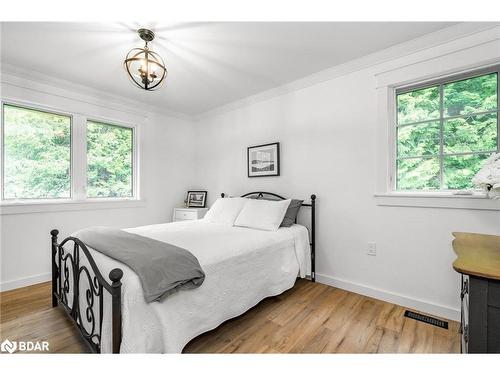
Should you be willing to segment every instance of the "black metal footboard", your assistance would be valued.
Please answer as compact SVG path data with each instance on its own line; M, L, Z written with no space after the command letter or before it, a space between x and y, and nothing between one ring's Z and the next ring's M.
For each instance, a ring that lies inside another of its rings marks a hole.
M91 351L101 353L102 324L104 311L104 289L111 295L112 331L112 353L119 353L122 336L121 290L123 271L118 268L112 270L109 275L110 283L105 280L85 244L75 237L68 237L59 244L57 238L59 231L55 229L50 232L51 236L52 280L52 306L62 305L67 313L76 324L85 340L89 344ZM86 259L90 268L80 263L82 254ZM68 250L73 243L72 251ZM86 281L86 286L81 284ZM82 301L85 305L81 306Z

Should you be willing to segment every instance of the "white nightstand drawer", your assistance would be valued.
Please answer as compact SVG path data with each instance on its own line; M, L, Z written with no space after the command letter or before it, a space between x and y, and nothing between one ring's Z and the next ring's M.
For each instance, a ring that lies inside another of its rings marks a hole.
M180 210L176 210L175 215L175 219L182 220L196 220L198 217L198 215L196 211Z
M173 219L173 221L178 221L195 220L203 218L208 208L174 208Z

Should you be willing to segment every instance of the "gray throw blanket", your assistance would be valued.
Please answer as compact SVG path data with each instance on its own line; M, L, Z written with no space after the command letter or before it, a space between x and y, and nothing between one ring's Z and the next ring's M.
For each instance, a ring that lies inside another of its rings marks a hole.
M199 287L204 281L205 275L196 257L189 251L170 244L127 232L119 229L104 227L91 227L76 232L73 236L78 238L89 247L125 264L137 274L142 284L146 302L157 301L179 289L191 289Z

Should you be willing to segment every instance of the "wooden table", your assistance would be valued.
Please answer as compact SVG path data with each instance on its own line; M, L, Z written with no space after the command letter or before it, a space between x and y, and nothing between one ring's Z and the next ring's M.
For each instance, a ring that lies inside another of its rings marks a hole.
M500 280L500 236L471 233L453 232L454 239L453 242L453 248L458 257L453 263L453 268L459 273L481 277L485 277L491 279Z

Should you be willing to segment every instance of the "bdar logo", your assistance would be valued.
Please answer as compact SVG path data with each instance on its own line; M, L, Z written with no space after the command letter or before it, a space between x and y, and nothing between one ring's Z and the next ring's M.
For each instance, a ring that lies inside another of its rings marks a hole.
M6 339L6 340L2 342L0 346L0 350L3 352L7 352L12 353L16 350L17 346L17 343L15 342L11 342L10 340Z

